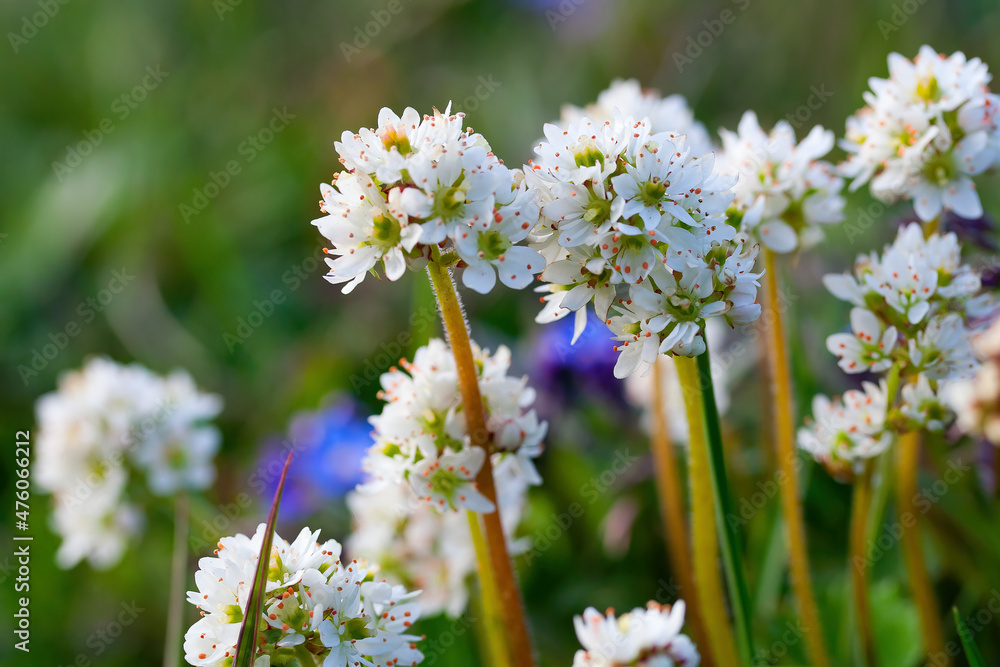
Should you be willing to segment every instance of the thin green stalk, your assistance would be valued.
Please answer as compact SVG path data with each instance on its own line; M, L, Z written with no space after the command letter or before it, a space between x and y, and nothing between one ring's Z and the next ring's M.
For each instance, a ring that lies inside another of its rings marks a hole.
M166 640L163 667L176 667L181 663L180 653L182 645L184 597L187 557L187 545L190 516L188 496L182 493L175 498L175 512L171 580L169 592L168 611L166 631Z
M702 411L708 443L708 459L712 480L712 490L715 501L716 521L720 539L722 556L733 612L737 643L743 663L749 665L753 654L749 596L744 573L741 537L734 522L727 521L726 517L737 516L731 495L725 468L724 453L718 410L716 405L709 352L706 347L705 352L696 359L701 385Z
M710 450L706 437L706 428L701 397L703 392L696 363L691 357L674 357L682 390L689 429L689 461L688 470L691 499L691 517L693 553L692 568L695 584L695 594L704 619L711 648L718 664L724 667L739 664L750 664L748 659L738 660L733 634L726 611L726 602L721 573L718 567L720 530L717 530L718 502L713 493L713 479Z
M850 567L857 628L856 634L864 667L874 667L877 663L871 632L870 607L868 592L868 584L866 550L868 517L872 496L871 480L872 474L872 463L866 462L863 474L858 474L854 482L850 526Z
M777 268L773 251L764 249L765 275L771 319L767 331L769 342L768 358L771 370L777 465L785 480L779 487L782 515L785 526L792 586L798 603L807 646L813 662L819 667L828 667L829 661L823 639L823 631L811 581L803 511L799 495L798 472L796 464L797 451L794 440L795 427L793 410L791 370L779 297Z
M484 621L475 627L480 628L483 647L488 654L485 658L485 662L493 667L512 667L504 639L504 620L494 579L489 573L480 576L480 605ZM489 551L483 536L482 526L477 513L467 510L470 533L479 564L489 563Z
M447 266L432 260L428 263L427 270L437 298L448 339L456 364L459 385L471 446L483 448L486 452L485 461L476 479L478 490L496 506L496 494L490 455L490 435L485 424L485 412L478 382L477 368L461 301ZM479 561L481 578L491 575L505 622L505 637L511 662L519 667L533 667L534 659L520 592L515 578L497 506L496 511L481 515L489 559Z

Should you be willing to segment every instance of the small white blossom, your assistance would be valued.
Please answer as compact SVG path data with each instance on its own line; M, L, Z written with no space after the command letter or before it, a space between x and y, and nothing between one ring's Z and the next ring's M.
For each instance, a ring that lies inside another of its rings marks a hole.
M574 627L579 641L584 648L575 654L573 667L697 667L700 663L700 654L690 638L680 632L684 624L685 604L680 600L671 606L664 606L651 602L645 608L636 608L618 618L611 610L605 616L592 607L586 609L582 616L574 616Z

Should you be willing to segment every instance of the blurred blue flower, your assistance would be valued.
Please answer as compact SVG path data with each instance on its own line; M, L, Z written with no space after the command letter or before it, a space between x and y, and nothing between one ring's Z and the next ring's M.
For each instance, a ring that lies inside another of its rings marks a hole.
M593 312L589 312L587 326L575 344L571 344L575 321L572 315L541 327L528 353L530 383L538 390L537 409L542 416L551 417L563 409L590 400L609 401L617 406L626 406L623 384L614 377L613 370L618 356L613 348L615 344L607 327Z
M273 462L284 460L290 450L295 452L282 497L280 512L282 520L314 514L332 502L341 499L362 480L361 461L367 449L372 443L371 428L354 400L344 396L335 396L317 411L299 413L292 418L286 439L271 438L266 441L258 465L258 470L268 471L274 468ZM262 500L269 505L277 487L278 475L266 474L261 476L265 483Z

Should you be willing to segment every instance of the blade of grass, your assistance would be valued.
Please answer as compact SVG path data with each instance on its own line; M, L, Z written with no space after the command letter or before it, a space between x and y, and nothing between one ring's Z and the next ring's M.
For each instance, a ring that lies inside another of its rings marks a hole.
M268 565L279 506L289 466L293 457L293 452L289 452L280 477L269 514L258 560L254 580L251 586L244 616L233 660L234 667L251 667L253 663L266 588Z
M963 646L970 667L985 667L985 662L976 645L973 639L972 633L966 624L962 616L957 607L953 607L953 612L959 636Z

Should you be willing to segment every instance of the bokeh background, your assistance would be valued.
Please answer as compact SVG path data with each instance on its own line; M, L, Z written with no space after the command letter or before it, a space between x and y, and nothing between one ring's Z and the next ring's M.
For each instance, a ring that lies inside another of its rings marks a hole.
M911 57L924 42L944 52L963 50L1000 69L1000 6L989 0L710 1L512 0L396 0L401 11L376 30L365 27L391 3L216 0L200 2L8 1L1 4L0 159L0 412L4 507L12 497L13 434L34 427L33 402L56 386L58 375L98 353L163 371L186 366L202 386L225 397L218 484L195 508L190 572L218 535L250 530L266 515L275 461L305 411L333 405L331 442L317 435L321 457L293 472L293 491L279 527L287 538L307 524L343 540L351 523L341 499L368 434L362 419L377 408L375 375L411 349L398 349L400 332L439 336L423 275L409 274L396 285L369 279L348 298L322 279L321 238L309 222L318 215L318 185L340 167L332 145L343 130L374 125L380 107L429 109L453 102L507 163L518 166L563 103L587 104L616 77L637 78L645 85L685 96L708 128L735 127L744 109L756 109L765 127L789 116L802 136L816 122L842 133L845 117L859 107L868 76L886 74L885 56L893 49ZM640 413L628 404L609 370L610 346L600 329L578 350L568 348L568 329L535 325L535 295L498 288L490 296L465 295L475 337L487 347L512 346L517 370L530 373L551 431L524 532L537 546L519 565L527 607L543 665L569 665L576 647L571 618L589 605L624 609L676 596L665 554ZM48 499L37 492L32 501L31 654L14 652L10 613L0 616L0 663L28 665L119 665L160 664L169 574L171 507L151 505L143 541L112 571L58 570L52 558L58 541L46 525ZM731 378L729 460L738 503L760 491L767 499L746 524L747 561L760 663L804 660L789 596L769 462L768 426L761 418L762 375L752 363ZM819 278L888 240L906 208L893 208L867 224L857 216L871 200L862 192L850 199L847 228L832 229L823 245L787 268L799 415L815 391L840 391L849 385L823 347L824 337L845 325L847 307L824 292ZM966 475L930 509L928 547L942 602L974 615L1000 594L1000 540L981 474ZM828 641L846 665L845 551L849 490L806 462L806 511L813 564ZM907 600L899 553L892 548L874 564L874 619L884 667L920 661L916 614ZM439 618L421 626L430 641L448 635L454 643L435 653L434 665L477 665L477 641L468 624ZM0 536L0 599L13 610L12 511L4 511ZM976 639L992 664L1000 664L1000 625L991 615ZM558 531L558 516L576 501L587 508L582 517ZM622 451L641 457L621 475L606 473ZM125 604L141 609L124 628L114 626ZM982 187L985 208L998 210L995 189ZM58 344L70 322L80 333Z

